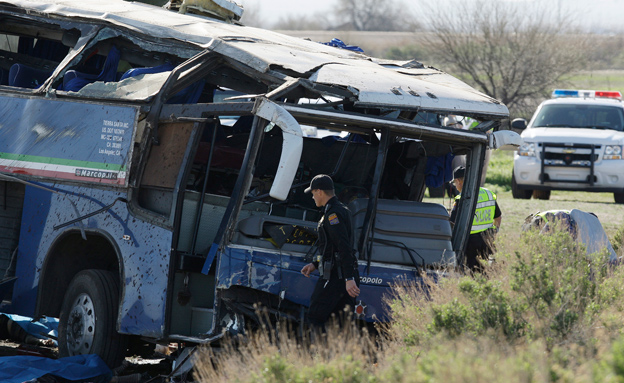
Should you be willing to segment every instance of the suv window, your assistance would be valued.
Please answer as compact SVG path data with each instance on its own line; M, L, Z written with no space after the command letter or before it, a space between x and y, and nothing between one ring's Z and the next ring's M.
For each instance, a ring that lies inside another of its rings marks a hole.
M624 109L621 107L598 105L558 104L552 104L548 105L544 105L536 116L532 127L561 127L578 128L609 129L622 131L624 126Z

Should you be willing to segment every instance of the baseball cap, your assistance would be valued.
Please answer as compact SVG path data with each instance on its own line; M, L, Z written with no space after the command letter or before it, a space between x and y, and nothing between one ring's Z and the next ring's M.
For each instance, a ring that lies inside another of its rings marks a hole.
M312 179L309 187L304 190L305 193L310 193L313 189L326 190L334 190L334 185L333 181L330 176L323 174L319 174Z
M459 166L455 168L453 172L453 179L464 178L465 176L465 167L461 166Z

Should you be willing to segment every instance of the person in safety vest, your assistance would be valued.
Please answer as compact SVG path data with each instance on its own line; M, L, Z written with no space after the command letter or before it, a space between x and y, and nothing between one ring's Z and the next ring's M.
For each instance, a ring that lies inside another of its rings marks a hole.
M479 193L476 209L466 250L466 266L473 271L481 271L480 258L487 260L494 252L493 240L500 226L502 219L502 213L496 201L496 195L488 189L481 187ZM451 214L450 221L454 224L457 214L457 209L458 203L461 197L465 173L465 167L460 166L455 169L453 175L453 182L460 194L455 197L455 203L452 209Z
M526 231L534 229L539 230L541 234L548 233L552 228L550 227L560 225L562 229L564 229L568 231L572 237L576 239L577 235L576 230L576 223L571 216L571 210L548 210L550 211L539 212L532 214L526 218L521 230ZM591 214L595 216L595 214L590 213Z

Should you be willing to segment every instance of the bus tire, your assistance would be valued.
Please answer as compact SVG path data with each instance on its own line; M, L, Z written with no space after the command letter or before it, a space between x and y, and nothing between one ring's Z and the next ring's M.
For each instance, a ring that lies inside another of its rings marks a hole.
M614 199L616 204L624 204L624 193L614 193Z
M61 310L59 324L59 353L61 357L85 354L98 354L110 368L117 367L124 360L127 342L127 336L119 334L116 330L119 296L119 283L115 273L109 271L92 269L82 271L73 278L65 294Z

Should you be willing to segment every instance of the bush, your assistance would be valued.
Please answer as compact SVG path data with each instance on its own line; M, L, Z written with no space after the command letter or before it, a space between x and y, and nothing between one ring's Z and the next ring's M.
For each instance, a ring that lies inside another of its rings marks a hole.
M422 343L440 333L444 333L451 338L468 335L477 336L501 337L510 342L529 336L527 340L543 339L548 348L587 332L594 321L599 320L598 315L624 296L624 285L620 278L610 278L607 253L587 255L584 247L578 244L564 228L554 228L547 236L535 231L524 233L513 255L497 255L500 264L486 274L473 277L450 278L429 287L431 299L418 301L411 298L406 304L398 304L405 296L418 294L417 288L412 292L402 290L397 294L401 299L391 304L394 319L393 328L397 333L397 338L404 339L409 345ZM419 309L411 308L416 303Z
M612 245L618 256L619 257L623 256L624 250L624 227L620 227L617 231L614 236L613 240L611 241Z

